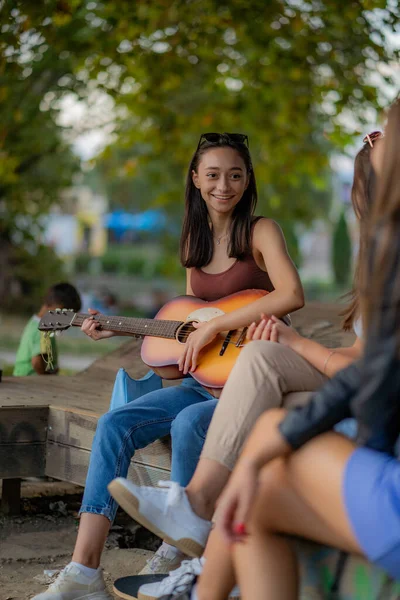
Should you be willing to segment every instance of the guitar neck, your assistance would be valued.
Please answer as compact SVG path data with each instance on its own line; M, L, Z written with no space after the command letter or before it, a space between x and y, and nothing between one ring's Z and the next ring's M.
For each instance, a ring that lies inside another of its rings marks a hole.
M113 316L99 315L94 315L94 319L98 322L103 330L116 331L123 333L129 333L133 335L158 337L165 338L174 339L176 332L182 321L164 320ZM91 315L80 313L76 313L71 322L71 325L80 327L85 319L91 317Z

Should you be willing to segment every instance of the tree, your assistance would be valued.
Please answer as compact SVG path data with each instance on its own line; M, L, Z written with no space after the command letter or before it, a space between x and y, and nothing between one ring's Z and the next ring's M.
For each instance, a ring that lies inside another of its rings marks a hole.
M356 123L365 122L365 110L389 103L383 83L391 82L379 66L399 57L399 52L388 45L384 34L394 30L399 18L398 3L379 0L246 0L157 0L149 1L48 0L44 3L19 0L0 0L0 157L0 219L1 255L0 298L9 287L10 248L24 240L34 244L33 225L53 202L59 202L59 191L70 183L77 166L68 145L81 133L100 126L110 137L110 148L117 141L125 153L120 176L138 184L136 195L151 197L155 203L168 205L170 211L180 211L183 169L201 131L241 131L249 134L262 200L262 211L280 219L310 221L327 202L329 152L332 146L344 147L354 133L354 127L345 128L341 119L351 111ZM66 128L61 125L60 112L70 98L84 102L87 117ZM370 72L381 79L371 84ZM109 161L113 149L103 159Z
M347 285L350 279L351 272L352 252L351 241L346 219L344 211L342 211L333 233L332 246L332 263L335 281L338 286L343 286Z

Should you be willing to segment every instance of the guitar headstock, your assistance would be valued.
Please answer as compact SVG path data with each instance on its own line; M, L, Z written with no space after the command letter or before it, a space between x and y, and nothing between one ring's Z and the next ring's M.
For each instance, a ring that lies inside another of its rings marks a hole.
M38 328L41 331L62 331L68 329L71 325L75 317L76 313L71 309L54 309L56 310L51 310L45 313L41 319Z

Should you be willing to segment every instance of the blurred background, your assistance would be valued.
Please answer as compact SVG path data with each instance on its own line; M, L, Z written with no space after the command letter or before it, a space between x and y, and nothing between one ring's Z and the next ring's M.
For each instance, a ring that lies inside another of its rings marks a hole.
M67 279L78 287L86 310L89 306L111 314L152 316L168 298L184 293L184 274L177 255L183 206L186 169L201 132L247 132L259 188L259 213L276 219L283 228L291 254L300 271L308 300L334 301L349 289L358 233L350 202L353 160L365 134L383 125L384 111L400 90L400 10L397 1L359 0L139 0L44 0L40 2L0 0L0 359L6 371L12 363L25 319L39 308L47 286ZM75 331L62 338L59 349L65 357L64 372L73 372L116 345L114 339L96 345Z

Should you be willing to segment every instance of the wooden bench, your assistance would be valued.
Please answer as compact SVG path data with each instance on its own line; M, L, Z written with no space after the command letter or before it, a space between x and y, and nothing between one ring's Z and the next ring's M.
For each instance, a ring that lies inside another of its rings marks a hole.
M92 442L99 417L108 410L116 372L121 367L127 368L133 378L141 378L148 369L139 359L140 342L135 340L122 346L110 355L100 359L82 373L68 377L34 377L20 378L6 377L0 384L0 477L3 481L3 509L11 509L18 500L18 486L15 480L20 478L48 476L84 486ZM136 453L131 466L129 476L138 483L150 485L161 479L168 479L170 466L170 451L168 440L156 442L145 449Z

